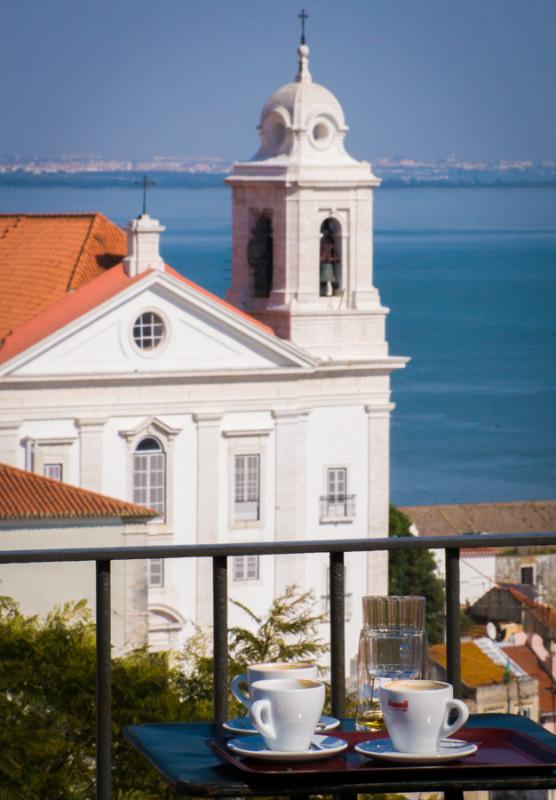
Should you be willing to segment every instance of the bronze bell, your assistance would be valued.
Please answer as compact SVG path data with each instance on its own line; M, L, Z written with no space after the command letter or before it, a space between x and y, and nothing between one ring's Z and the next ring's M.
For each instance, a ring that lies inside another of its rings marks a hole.
M336 280L333 265L330 261L325 261L320 263L320 283L334 283Z

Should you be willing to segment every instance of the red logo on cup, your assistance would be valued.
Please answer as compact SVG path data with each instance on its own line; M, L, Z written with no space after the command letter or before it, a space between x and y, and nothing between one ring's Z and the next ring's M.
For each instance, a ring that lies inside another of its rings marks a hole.
M389 699L388 702L388 707L400 710L404 712L407 712L408 708L408 702L409 701L405 700L402 702L397 702Z

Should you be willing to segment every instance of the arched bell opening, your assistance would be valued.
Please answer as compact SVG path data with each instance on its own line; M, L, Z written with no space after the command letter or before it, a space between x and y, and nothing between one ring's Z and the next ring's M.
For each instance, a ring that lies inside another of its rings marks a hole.
M272 289L273 263L273 248L272 225L270 217L262 213L257 218L251 233L251 237L248 244L248 264L252 271L253 287L253 297L268 297Z
M324 220L320 229L319 271L320 295L329 297L339 293L342 283L341 238L341 227L339 222L331 217Z

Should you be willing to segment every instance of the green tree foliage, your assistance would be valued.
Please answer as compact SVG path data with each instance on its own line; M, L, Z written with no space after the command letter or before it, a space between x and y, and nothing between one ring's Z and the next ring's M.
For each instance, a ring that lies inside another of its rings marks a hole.
M46 619L23 616L12 599L0 597L0 800L92 800L95 795L95 629L84 602L70 604L49 614ZM113 797L117 800L163 800L174 796L157 774L123 739L122 731L126 725L145 722L170 722L212 718L212 659L207 638L198 632L190 639L177 662L172 664L167 653L150 653L145 647L113 660ZM260 617L241 605L254 626L230 630L230 671L243 671L250 661L318 658L326 648L315 636L320 618L312 613L313 596L289 587L284 596L275 600L267 614Z
M318 638L318 624L323 622L323 615L314 614L315 597L312 592L301 592L294 584L286 588L284 595L274 599L268 611L262 615L258 615L241 603L231 600L234 605L242 610L251 623L249 627L236 626L229 630L228 645L228 665L231 676L245 672L248 665L256 663L298 660L316 661L328 650L328 645ZM185 701L189 709L194 709L193 719L210 719L212 712L213 690L213 662L211 654L211 643L204 633L197 631L186 643L180 656L183 675L180 687ZM233 714L245 714L245 708L232 698L230 709Z
M22 615L14 602L7 598L0 598L0 800L87 800L94 797L95 717L95 630L84 602L69 604L49 614L45 620ZM148 767L122 739L123 726L135 722L180 720L183 710L174 675L166 654L150 653L142 649L113 660L113 723L114 797L145 800L172 796L153 770ZM131 788L142 787L139 794Z
M427 632L430 644L443 642L445 603L444 586L437 574L436 565L432 552L427 550L400 550L389 551L389 594L403 595L407 594L420 595L426 597L427 619ZM410 529L411 522L405 515L393 506L390 506L389 527L389 537L412 536Z

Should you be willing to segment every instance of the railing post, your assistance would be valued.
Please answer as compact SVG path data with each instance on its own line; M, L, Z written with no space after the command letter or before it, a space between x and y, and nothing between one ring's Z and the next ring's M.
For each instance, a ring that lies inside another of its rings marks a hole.
M220 723L224 722L228 716L228 653L227 590L227 558L223 556L213 557L213 669L214 691L214 721Z
M110 800L111 796L111 595L111 588L110 577L111 563L107 560L96 561L96 796L97 800Z
M330 552L330 620L331 642L331 677L332 711L333 716L340 718L345 715L345 585L344 552Z
M447 660L447 681L453 685L454 697L461 698L461 667L460 644L460 574L459 549L453 548L447 548L445 553L446 561L446 638Z

